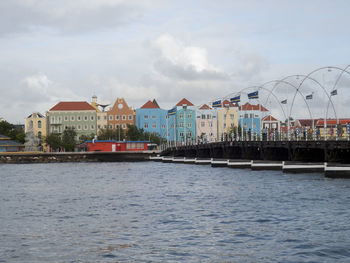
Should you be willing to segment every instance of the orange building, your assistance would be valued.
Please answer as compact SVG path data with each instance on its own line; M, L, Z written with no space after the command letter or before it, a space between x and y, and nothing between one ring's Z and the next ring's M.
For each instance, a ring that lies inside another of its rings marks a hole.
M127 128L127 124L134 125L135 125L136 113L136 111L130 107L129 107L124 98L117 98L112 108L111 107L107 113L107 120L108 128L111 129L119 129L119 127L124 130L128 129Z

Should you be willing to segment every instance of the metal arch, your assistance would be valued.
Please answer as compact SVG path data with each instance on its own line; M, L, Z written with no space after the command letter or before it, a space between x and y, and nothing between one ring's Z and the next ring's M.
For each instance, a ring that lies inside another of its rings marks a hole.
M339 75L338 78L337 78L332 90L334 90L336 87L344 72L348 73L349 75L350 73L347 71L346 71L350 66L350 64L344 68ZM332 102L332 105L334 109L333 102L330 100L328 100L327 108L326 113L326 120L328 117L328 111L330 102ZM336 114L336 121L338 125L338 118ZM331 95L330 97L332 97Z
M350 72L346 71L345 70L338 67L329 66L327 67L323 67L316 69L312 71L308 74L304 76L304 78L300 83L298 87L298 89L300 89L306 79L311 79L315 81L315 82L319 84L319 85L324 91L326 95L331 102L336 118L337 118L337 114L333 103L330 96L329 95L323 85L322 85L316 80L310 77L310 75L311 75L318 71L325 69L337 69L347 73L350 74ZM290 112L291 113L294 103L296 95L297 94L295 94L292 101Z

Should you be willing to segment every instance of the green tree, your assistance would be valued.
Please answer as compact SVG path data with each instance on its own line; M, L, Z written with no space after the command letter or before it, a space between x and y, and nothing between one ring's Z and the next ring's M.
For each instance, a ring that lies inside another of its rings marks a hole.
M79 138L79 142L80 144L85 142L88 141L92 140L93 139L95 135L93 134L89 134L91 135L81 135Z
M125 137L124 131L122 129L112 130L114 129L110 129L106 128L108 129L101 129L101 130L98 135L98 139L101 140L119 140L120 138L121 142Z
M21 143L24 143L25 141L25 136L24 131L19 128L16 128L16 126L6 121L1 121L0 124L0 134L10 137L11 139Z
M77 134L75 130L76 129L69 128L67 129L65 129L62 135L62 146L64 147L65 151L74 151L75 145L77 144L76 140L76 136Z
M55 133L52 133L48 135L44 140L53 150L57 150L56 151L62 147L62 143L61 136L59 134Z

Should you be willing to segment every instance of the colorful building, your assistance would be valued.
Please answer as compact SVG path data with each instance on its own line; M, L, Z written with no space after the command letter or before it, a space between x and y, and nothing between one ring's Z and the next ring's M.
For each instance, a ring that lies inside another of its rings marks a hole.
M87 142L88 146L88 151L91 152L97 151L108 152L131 151L133 152L138 151L145 151L147 150L148 142L146 141L126 141L104 140L92 140L94 141L89 141Z
M213 142L217 141L217 110L212 108L206 104L201 105L196 111L196 131L197 141L201 143Z
M5 136L0 134L0 152L16 152L23 151L25 146L24 145L17 142L12 141L9 137Z
M46 137L47 133L46 117L38 112L34 112L26 118L25 123L25 133L33 132L34 133L32 134L40 140L44 137Z
M174 140L174 131L175 130L171 129L167 114L167 110L161 109L156 101L156 100L151 101L149 100L142 106L138 109L136 109L136 125L138 129L142 129L146 132L159 134L158 135L161 137L170 141Z
M65 129L72 128L76 131L78 139L83 135L87 136L96 135L97 131L97 127L96 123L97 115L96 109L87 102L83 101L77 102L60 102L50 109L47 113L47 130L48 134L55 133L62 134Z
M185 98L181 99L176 105L176 113L174 117L169 119L170 123L175 121L175 131L176 129L175 138L177 144L194 143L196 140L196 107L189 101Z
M233 104L227 100L222 101L222 107L217 109L218 113L217 112L218 118L218 125L217 123L218 129L218 140L226 140L229 135L234 127L238 127L239 114L238 113L239 107Z
M267 115L268 111L266 108L259 104L255 105L253 105L247 102L243 105L239 107L239 123L242 128L248 133L260 135L261 127L261 120Z
M109 105L102 105L97 102L97 97L95 94L92 98L91 104L97 112L97 119L96 123L97 127L97 133L100 133L102 129L107 129L108 122L107 119L108 118L107 113L108 112L104 111L105 107ZM102 110L98 107L101 106L102 108Z
M118 130L120 127L123 131L127 129L127 124L131 125L135 125L136 113L136 111L130 107L129 107L124 98L117 98L112 108L109 109L107 113L107 124L109 129Z

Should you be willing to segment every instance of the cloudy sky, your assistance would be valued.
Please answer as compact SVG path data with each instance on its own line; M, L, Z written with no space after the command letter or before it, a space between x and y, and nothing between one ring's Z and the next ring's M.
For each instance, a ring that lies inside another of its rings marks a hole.
M339 0L298 0L292 1L274 0L180 0L174 1L156 0L0 0L0 116L13 123L23 123L25 117L34 111L45 112L60 101L84 100L89 101L94 93L100 101L113 103L117 97L124 97L130 105L136 108L144 104L147 100L155 98L162 108L170 108L182 98L186 97L195 104L204 103L233 94L243 89L294 74L306 74L319 67L330 66L345 68L350 62L350 22L349 18L350 2ZM316 72L313 77L330 89L340 70L335 68L331 71ZM284 99L292 92L285 87L280 87L276 93L279 99ZM348 73L344 75L338 85L346 92L346 83L350 84ZM305 92L312 92L321 100L324 95L305 84ZM348 105L345 96L337 96L339 111L343 105ZM313 101L315 108L322 107ZM299 114L305 113L305 108Z

